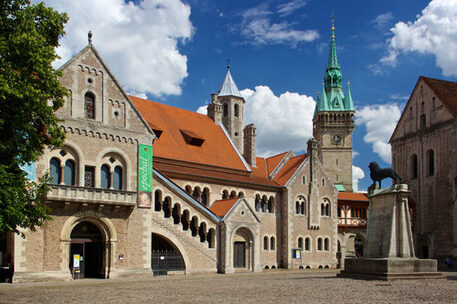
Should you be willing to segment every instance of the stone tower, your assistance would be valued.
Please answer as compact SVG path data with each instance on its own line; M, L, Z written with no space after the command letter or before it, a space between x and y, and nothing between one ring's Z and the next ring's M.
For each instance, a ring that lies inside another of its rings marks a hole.
M232 141L240 153L243 154L244 150L244 107L245 101L238 89L230 73L230 65L227 65L227 73L223 82L217 94L212 94L212 101L208 108L208 115L217 122L221 120Z
M320 148L320 158L325 170L328 175L334 182L338 190L343 191L352 191L352 135L354 128L354 117L355 111L348 83L346 95L343 94L342 85L342 73L337 58L334 29L332 21L331 36L331 42L328 62L324 78L322 93L317 99L313 120L313 136L319 142Z

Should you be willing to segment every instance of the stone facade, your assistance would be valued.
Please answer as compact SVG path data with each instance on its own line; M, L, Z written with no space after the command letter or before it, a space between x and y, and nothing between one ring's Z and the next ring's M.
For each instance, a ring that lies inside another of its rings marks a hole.
M446 257L457 258L457 222L456 191L457 171L457 139L456 134L457 126L456 99L455 91L457 87L457 83L423 77L421 76L417 82L393 134L390 140L392 148L392 162L393 166L400 176L408 185L411 192L410 198L414 204L413 227L416 256L423 258L436 258L441 264Z

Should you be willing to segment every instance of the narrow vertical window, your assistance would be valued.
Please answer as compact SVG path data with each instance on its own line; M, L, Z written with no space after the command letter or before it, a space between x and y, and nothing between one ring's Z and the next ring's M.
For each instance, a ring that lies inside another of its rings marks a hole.
M298 244L297 245L299 246L296 246L300 249L303 249L303 238L299 237L301 238L298 238Z
M411 179L416 179L418 175L418 159L416 154L414 154L413 156L412 154L410 161L411 175Z
M305 250L309 251L310 249L310 239L307 237L305 240Z
M95 187L95 167L91 166L85 166L84 177L84 187L89 187L91 188Z
M109 168L107 165L103 165L101 166L100 175L100 184L101 188L105 189L109 189L111 185L110 172Z
M428 150L426 155L427 159L427 175L430 176L434 175L434 151L432 150Z
M234 106L234 113L235 117L239 117L239 106L240 105L236 104Z
M268 250L268 238L266 235L264 238L264 247L263 245L264 249L263 247L264 250Z
M318 242L317 247L318 251L321 251L322 249L322 238L318 238Z
M88 91L85 95L84 104L84 117L87 118L91 119L95 119L95 97L93 93L89 92Z
M118 166L116 166L114 170L113 179L113 188L116 190L122 190L122 167Z
M64 171L64 184L67 185L75 185L75 162L72 160L68 160L65 162Z
M228 104L224 104L223 109L223 115L224 117L228 116Z
M50 161L50 170L51 184L60 184L61 180L61 174L60 161L56 158L52 158Z
M275 250L275 239L276 238L272 237L270 239L270 250Z

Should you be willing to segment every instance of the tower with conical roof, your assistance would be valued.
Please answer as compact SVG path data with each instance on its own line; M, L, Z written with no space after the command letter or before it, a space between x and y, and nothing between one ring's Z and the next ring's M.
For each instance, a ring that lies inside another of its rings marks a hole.
M313 117L313 135L320 145L320 157L327 175L332 178L338 190L352 191L352 135L354 128L354 117L355 111L348 82L346 95L344 95L342 87L342 73L338 62L335 41L335 29L332 16L332 24L329 57L323 81L322 95L318 96Z
M244 107L245 101L238 89L234 80L230 72L230 66L228 63L227 68L227 72L224 80L217 94L212 94L212 101L208 108L208 115L217 122L222 122L232 141L242 155L243 154L244 148L244 134L243 130L244 126Z

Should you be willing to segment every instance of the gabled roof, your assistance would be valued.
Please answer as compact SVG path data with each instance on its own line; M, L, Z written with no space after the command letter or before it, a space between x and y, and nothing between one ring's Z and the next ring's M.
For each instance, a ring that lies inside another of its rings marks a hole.
M155 129L162 130L161 137L154 141L154 156L175 160L194 163L245 171L249 171L249 167L244 164L243 160L234 148L225 134L221 127L217 124L208 116L147 100L132 96L130 98L148 123ZM188 138L193 138L197 139L201 142L201 146L191 144Z
M234 198L233 198L218 200L213 203L209 209L212 212L219 217L223 217L229 212L239 199L238 197Z
M364 201L368 202L369 201L368 197L366 193L348 192L338 192L338 200L353 201Z
M450 111L454 116L457 116L457 82L453 82L421 76L418 78L423 80L427 83L437 96Z
M218 92L218 96L233 96L243 98L238 89L232 77L229 68L223 82Z
M282 153L266 158L268 173L269 177L284 158L285 158L288 153L287 151Z
M290 158L287 162L273 179L276 183L282 186L285 186L286 184L290 179L296 172L300 167L307 157L307 154L304 154Z

